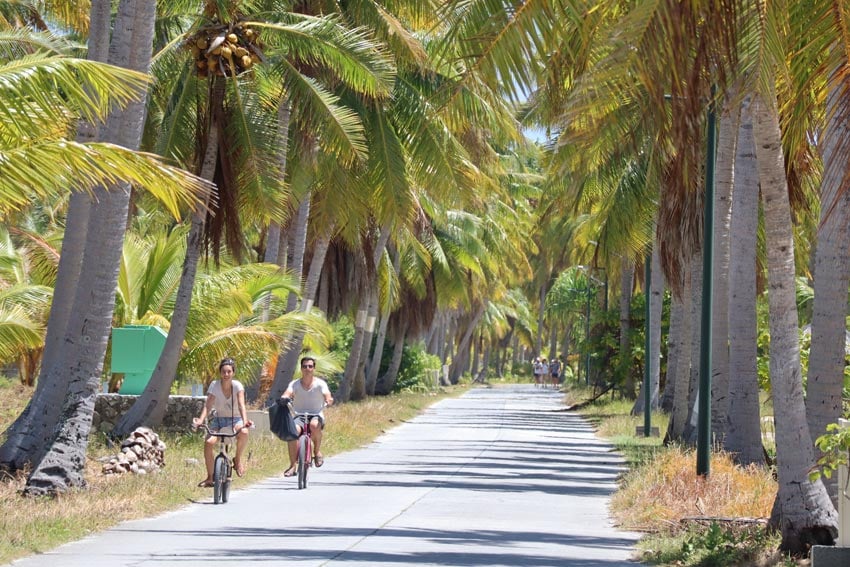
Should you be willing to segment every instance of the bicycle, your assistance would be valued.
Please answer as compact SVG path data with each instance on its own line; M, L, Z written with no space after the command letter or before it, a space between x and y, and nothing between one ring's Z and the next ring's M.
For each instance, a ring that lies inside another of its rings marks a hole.
M223 428L217 431L213 431L207 424L199 424L197 428L204 430L208 436L216 436L219 440L219 451L214 460L213 471L213 496L214 504L224 503L228 502L232 474L233 464L229 454L229 450L235 436L238 435L238 431L233 433L230 427ZM229 429L231 432L224 432Z
M313 458L313 445L310 424L310 418L318 414L312 413L293 413L294 418L301 416L305 418L305 423L296 441L297 445L297 469L298 489L305 489L307 485L308 469L312 466ZM292 413L292 403L290 399L287 403L288 408Z

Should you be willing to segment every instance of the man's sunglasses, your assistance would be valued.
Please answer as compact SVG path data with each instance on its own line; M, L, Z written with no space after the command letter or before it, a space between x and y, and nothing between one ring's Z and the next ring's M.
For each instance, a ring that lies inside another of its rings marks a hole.
M311 369L314 368L314 365L302 365L301 368L307 369Z

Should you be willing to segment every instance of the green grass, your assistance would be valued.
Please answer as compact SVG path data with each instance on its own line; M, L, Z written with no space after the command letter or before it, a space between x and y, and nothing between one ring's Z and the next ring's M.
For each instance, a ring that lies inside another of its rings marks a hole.
M109 448L99 437L89 446L86 476L88 487L52 498L25 498L18 493L25 483L24 475L0 480L0 534L0 565L24 556L47 551L59 545L111 527L123 521L151 516L198 501L211 500L211 490L195 487L205 475L201 433L164 434L166 466L156 474L138 476L130 474L103 476L99 459L119 452L118 447ZM406 393L344 404L326 409L327 425L323 453L327 456L363 446L385 431L411 418L436 401L446 396L459 395L467 388L460 386L434 393ZM286 445L274 437L253 435L248 448L247 469L244 478L234 478L233 491L268 477L281 474L288 464ZM5 385L2 393L16 392L13 399L0 397L0 431L4 431L28 401L31 389Z

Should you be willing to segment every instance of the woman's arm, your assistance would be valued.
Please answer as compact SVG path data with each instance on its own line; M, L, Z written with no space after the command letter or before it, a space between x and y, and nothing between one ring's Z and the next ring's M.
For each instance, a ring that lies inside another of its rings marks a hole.
M193 418L193 424L196 426L204 423L209 412L211 411L215 401L215 397L212 393L208 393L206 400L199 417Z
M243 427L251 428L252 422L248 419L245 398L245 393L244 389L239 391L237 397L239 410L243 423Z

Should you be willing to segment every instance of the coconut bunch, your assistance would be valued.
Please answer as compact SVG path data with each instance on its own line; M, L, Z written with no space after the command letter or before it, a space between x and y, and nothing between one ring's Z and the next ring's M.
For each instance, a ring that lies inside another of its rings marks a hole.
M213 74L220 76L233 76L238 75L248 70L255 64L261 61L262 55L261 46L258 40L258 32L240 22L206 27L201 29L187 40L187 46L192 52L199 77L203 78Z

